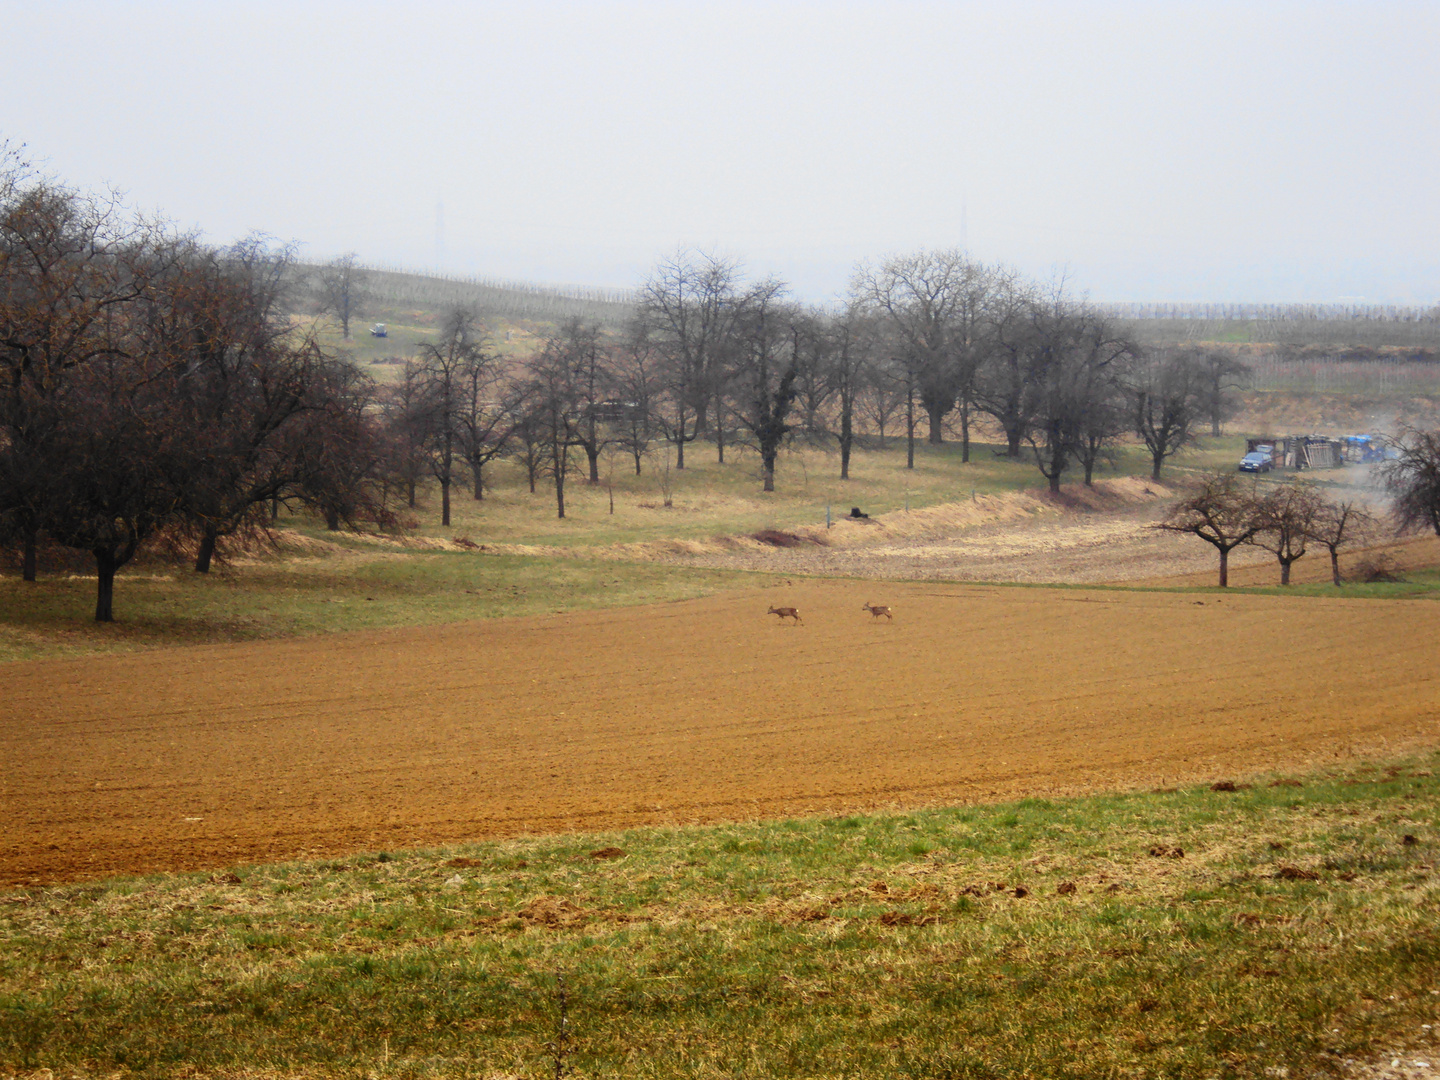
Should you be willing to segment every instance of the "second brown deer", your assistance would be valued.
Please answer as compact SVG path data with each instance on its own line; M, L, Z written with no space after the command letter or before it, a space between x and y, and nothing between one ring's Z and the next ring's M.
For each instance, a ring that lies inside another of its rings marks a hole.
M766 613L776 614L781 622L787 617L791 617L798 623L802 622L798 609L794 607L777 607L771 606Z
M888 620L893 621L893 615L891 609L888 605L876 605L868 602L862 606L862 610L866 610L870 612L873 618L877 618L883 615Z

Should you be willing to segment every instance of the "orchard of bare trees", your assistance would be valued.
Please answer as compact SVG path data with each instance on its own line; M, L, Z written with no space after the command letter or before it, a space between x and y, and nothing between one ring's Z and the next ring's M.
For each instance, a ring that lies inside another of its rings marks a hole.
M252 239L220 251L122 209L115 200L84 195L32 174L16 154L7 152L0 170L0 544L19 552L24 580L35 581L40 546L53 545L88 553L97 571L96 620L112 621L115 573L162 532L193 554L195 570L206 573L223 538L261 527L278 502L311 506L332 522L383 517L381 433L370 417L370 381L292 329L283 303L291 253Z

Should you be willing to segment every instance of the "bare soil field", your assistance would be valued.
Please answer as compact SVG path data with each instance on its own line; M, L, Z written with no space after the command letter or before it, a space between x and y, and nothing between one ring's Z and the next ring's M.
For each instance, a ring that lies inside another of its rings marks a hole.
M799 580L788 584L663 605L284 641L193 647L81 660L18 662L0 667L0 885L17 885L409 847L542 832L589 831L648 823L718 821L1160 786L1318 767L1338 756L1399 753L1440 739L1440 605L1428 602ZM798 605L802 624L765 614L768 606ZM867 600L894 607L893 622L860 610Z

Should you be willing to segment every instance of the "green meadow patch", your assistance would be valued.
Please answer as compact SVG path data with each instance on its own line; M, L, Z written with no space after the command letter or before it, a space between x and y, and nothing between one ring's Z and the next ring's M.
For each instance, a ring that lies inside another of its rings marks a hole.
M434 851L372 853L338 860L0 892L0 1074L52 1070L53 1076L1102 1077L1307 1076L1415 1036L1440 1016L1439 755L1324 775L1153 793L720 826L522 839Z

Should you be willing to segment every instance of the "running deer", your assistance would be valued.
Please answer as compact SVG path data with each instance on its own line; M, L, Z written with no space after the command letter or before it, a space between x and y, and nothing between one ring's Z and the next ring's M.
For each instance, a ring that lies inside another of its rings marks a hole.
M875 605L868 602L862 606L862 610L866 610L870 612L873 618L877 618L883 615L888 620L893 621L893 615L891 609L888 605Z
M793 607L778 607L771 606L766 613L776 614L781 622L787 617L793 618L798 623L802 622L797 608Z

